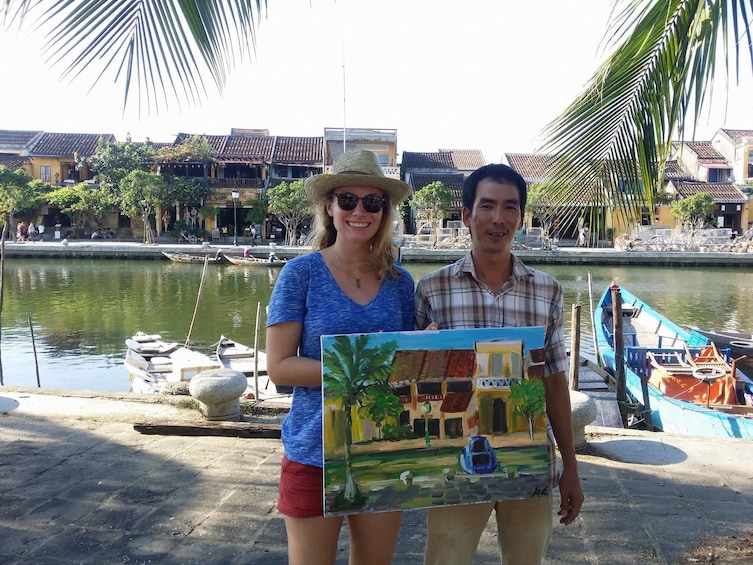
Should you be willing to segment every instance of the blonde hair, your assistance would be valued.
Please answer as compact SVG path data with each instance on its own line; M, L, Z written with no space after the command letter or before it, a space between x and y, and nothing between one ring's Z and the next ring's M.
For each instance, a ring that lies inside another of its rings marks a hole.
M393 222L396 216L395 212L396 204L389 199L389 195L382 191L387 203L384 207L380 227L371 242L369 257L367 261L369 265L377 269L380 277L388 272L392 279L398 279L403 277L395 267L395 263L397 255L397 249L393 243ZM314 250L321 250L331 246L336 242L337 234L333 219L326 211L326 203L334 198L331 191L326 197L312 204L312 210L314 214L314 222L308 241Z

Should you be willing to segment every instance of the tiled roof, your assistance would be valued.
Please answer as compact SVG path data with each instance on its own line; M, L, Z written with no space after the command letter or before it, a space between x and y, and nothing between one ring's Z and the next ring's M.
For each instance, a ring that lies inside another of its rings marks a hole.
M23 168L23 166L29 162L29 158L13 154L0 154L0 165L5 167L12 171L15 171L19 169Z
M241 135L227 136L227 140L222 155L227 156L252 156L260 158L266 162L270 161L273 153L274 141L274 137L270 136L256 137Z
M450 153L454 167L460 170L470 170L472 171L481 167L486 164L485 160L481 151L479 150L438 149L440 153Z
M681 182L674 184L677 193L686 198L693 195L706 192L705 193L709 194L716 203L746 203L747 197L732 183L714 183L692 182Z
M323 157L323 137L293 137L277 136L272 157L272 161L277 164L302 165L321 165Z
M713 147L710 141L701 141L697 142L693 141L685 141L683 143L685 147L697 155L699 162L701 162L705 165L714 164L722 164L727 165L727 159Z
M403 171L415 169L456 169L451 153L432 152L428 153L424 152L403 152L402 157L401 168Z
M75 154L83 156L93 156L100 138L106 142L115 142L116 140L113 134L88 134L66 133L43 133L34 144L30 151L31 156L44 156L71 157Z
M692 176L685 172L679 164L677 160L668 160L665 165L664 176L665 180L691 180Z
M415 192L436 181L442 182L448 190L452 192L454 199L451 208L462 208L462 192L464 177L463 173L413 173L410 177L409 181L411 186Z
M25 151L32 142L44 132L40 131L11 130L0 130L0 149L5 150L10 150Z
M554 156L546 154L528 154L506 153L505 158L510 167L519 173L529 183L548 179L550 176L547 171L549 166L553 160Z
M719 130L724 133L730 138L734 140L739 140L745 138L753 139L753 130L741 130L721 128L723 129Z

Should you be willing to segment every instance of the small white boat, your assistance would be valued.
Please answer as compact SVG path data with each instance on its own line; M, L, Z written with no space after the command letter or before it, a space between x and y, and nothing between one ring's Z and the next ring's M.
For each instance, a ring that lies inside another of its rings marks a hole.
M185 383L202 371L220 368L220 364L201 352L174 344L162 342L160 336L148 336L157 339L146 340L146 334L137 334L130 339L126 341L127 348L124 360L124 366L128 369L132 392L152 394L166 392L187 394ZM180 382L184 384L185 391L182 391Z
M286 403L290 403L292 396L292 387L283 387L277 388L267 375L267 366L265 353L248 346L222 335L216 347L216 355L218 360L224 368L232 369L243 373L247 378L247 388L243 396L247 399L272 400ZM259 394L256 393L256 384L258 380Z
M234 265L243 266L255 266L275 268L280 268L286 264L287 260L285 259L274 258L274 260L270 260L269 258L259 258L251 256L248 257L242 256L224 255L225 259Z

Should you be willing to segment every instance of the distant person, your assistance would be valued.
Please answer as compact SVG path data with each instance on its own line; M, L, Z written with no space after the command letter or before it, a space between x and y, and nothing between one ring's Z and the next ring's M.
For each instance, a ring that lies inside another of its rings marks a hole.
M278 259L274 251L270 251L269 253L268 260L271 264L279 260Z
M16 240L19 242L24 242L27 238L28 229L26 223L22 221L22 222L18 223L17 226Z
M409 272L395 265L396 251L392 243L392 224L396 207L411 194L410 186L398 180L385 177L376 155L368 150L344 152L334 161L331 173L310 177L305 181L306 192L315 212L314 252L289 260L281 270L272 290L267 319L267 368L270 379L277 385L294 385L293 401L282 427L283 456L277 508L284 516L288 542L289 565L334 564L338 556L338 540L344 517L324 517L323 498L322 390L322 367L320 337L324 335L413 330L413 280ZM401 521L401 512L379 512L348 515L349 564L389 565L392 561Z
M102 239L101 231L99 229L95 229L91 234L91 239Z
M253 246L257 246L256 239L256 230L255 226L252 226L250 230L251 244Z
M170 221L170 217L169 212L165 211L162 216L162 231L167 233L169 226Z
M35 241L36 239L37 232L35 226L33 222L29 222L27 233L27 239L30 241Z
M39 235L39 239L40 241L44 241L45 226L44 223L40 223L37 230Z

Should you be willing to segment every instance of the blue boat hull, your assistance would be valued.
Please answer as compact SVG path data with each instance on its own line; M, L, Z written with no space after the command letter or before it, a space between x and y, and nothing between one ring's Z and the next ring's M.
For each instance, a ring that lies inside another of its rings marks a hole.
M753 439L753 419L750 415L728 413L689 402L668 397L650 383L646 383L653 427L665 432L703 436ZM706 345L698 342L698 337L681 328L654 310L624 289L620 289L623 305L633 311L640 311L654 318L657 326L668 330L663 337L665 344L671 340L673 348L684 347L684 344L693 345ZM616 370L615 353L608 327L603 324L606 313L612 313L611 288L607 288L594 311L597 347L602 364L615 375ZM636 404L644 405L641 377L627 363L623 362L625 375L626 390ZM752 390L750 380L738 370L737 375L745 379L748 392ZM645 345L636 340L628 348L638 349ZM741 411L746 410L752 407L741 407Z

